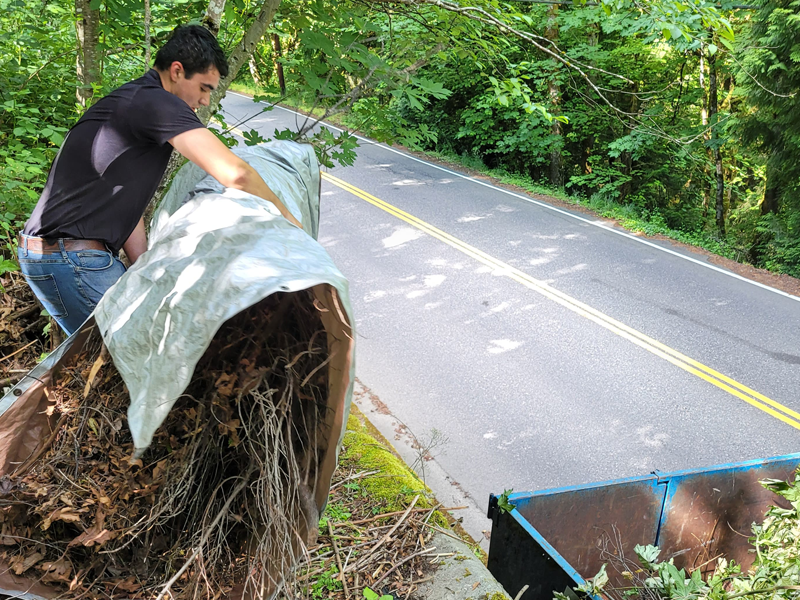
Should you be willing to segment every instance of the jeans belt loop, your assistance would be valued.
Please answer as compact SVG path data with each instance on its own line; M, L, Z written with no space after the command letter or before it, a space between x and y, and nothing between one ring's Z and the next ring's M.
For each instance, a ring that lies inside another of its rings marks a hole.
M62 256L65 260L69 261L69 258L66 250L65 247L63 238L59 238L58 243Z
M28 259L28 238L29 237L24 234L22 234L23 244L23 256Z

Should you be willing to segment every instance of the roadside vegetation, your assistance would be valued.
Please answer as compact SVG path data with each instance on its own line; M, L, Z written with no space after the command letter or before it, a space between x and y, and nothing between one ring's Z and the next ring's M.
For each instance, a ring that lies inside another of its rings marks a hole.
M536 3L492 5L512 23L502 36L492 24L419 8L414 12L351 8L323 20L307 7L283 4L273 35L259 47L236 85L268 102L283 102L382 141L394 142L499 178L503 182L587 207L634 230L667 236L741 262L800 277L800 206L798 199L800 145L798 49L800 45L800 2L761 0L752 4L681 3L681 13L669 13L661 3L633 4L619 11L601 3ZM324 59L312 49L324 46ZM526 42L531 34L540 46Z

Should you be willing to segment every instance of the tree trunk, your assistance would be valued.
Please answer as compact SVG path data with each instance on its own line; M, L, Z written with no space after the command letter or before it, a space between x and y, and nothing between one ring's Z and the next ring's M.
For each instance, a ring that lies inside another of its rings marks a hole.
M718 121L718 81L716 65L716 55L712 54L708 57L709 71L709 93L708 108L709 122L711 126L711 137L712 151L715 167L716 192L715 199L716 225L720 236L725 236L725 216L724 193L725 189L722 156L720 145L719 134L717 129Z
M207 10L202 20L202 25L206 27L214 36L218 35L220 29L222 16L223 17L226 0L209 0Z
M150 0L144 0L144 22L145 66L145 71L149 70L151 58L151 33L150 29L151 23L151 7Z
M280 38L277 33L273 33L271 38L274 51L273 59L275 70L282 96L286 94L286 87L284 73L282 64L279 59L281 58L282 52Z
M76 0L75 6L76 14L76 24L77 50L76 70L78 82L76 97L81 106L86 107L93 94L93 84L100 82L100 72L99 67L100 55L98 48L100 29L100 10L90 10L90 0Z
M701 89L702 100L701 111L701 123L704 130L703 136L704 142L708 142L710 138L708 131L705 131L708 126L708 100L705 77L705 60L704 56L705 46L700 48L699 71L699 85ZM703 191L703 215L704 219L708 217L708 211L710 203L710 186L708 174L708 166L706 162L703 165L703 177L702 181ZM706 150L709 160L711 159L710 152L706 144Z
M583 142L582 147L581 164L582 174L586 175L592 172L591 164L589 160L592 154L593 148L595 141L595 136L592 132ZM591 47L596 47L599 43L599 37L600 29L598 24L594 23L590 23L587 27L588 28L587 37L587 44ZM590 61L590 64L594 65L594 61Z
M549 177L551 185L558 187L563 187L563 162L562 151L563 143L561 122L554 120L551 126L551 134L554 138L550 150L550 162ZM554 115L559 115L561 111L561 98L560 87L557 80L558 70L556 65L548 82L548 93L550 101L550 112ZM559 6L553 3L548 9L548 17L545 37L556 45L559 36L558 15Z
M232 82L236 77L241 68L249 59L273 18L280 4L280 0L264 0L258 15L228 58L229 75L221 80L217 88L212 92L209 106L198 109L197 114L203 123L207 123L216 110L220 102Z
M623 167L622 171L626 178L620 189L620 201L625 201L632 191L632 173L633 157L630 151L626 150L621 153L620 157ZM630 107L629 113L638 115L640 109L640 104L638 95L638 83L634 83L631 88L632 93ZM632 118L626 132L629 136L635 128L635 122Z
M766 170L766 177L764 197L761 206L761 215L765 215L778 212L780 208L779 204L780 192L780 186L778 182L777 171L777 164L776 155L773 153L767 161Z

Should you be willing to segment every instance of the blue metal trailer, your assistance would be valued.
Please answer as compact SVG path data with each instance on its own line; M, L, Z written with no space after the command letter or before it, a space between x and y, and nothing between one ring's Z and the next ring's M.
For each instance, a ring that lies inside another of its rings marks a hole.
M585 579L593 577L612 555L635 561L634 547L638 544L660 546L662 560L673 558L677 567L700 568L713 571L716 557L721 556L748 568L753 560L749 539L752 524L761 522L769 505L788 506L784 500L763 487L758 481L766 479L793 479L800 462L800 453L773 458L670 473L655 472L651 475L607 482L510 495L514 510L507 512L498 508L498 496L490 495L488 516L492 521L488 568L513 598L527 584L523 600L552 600L553 591L564 592L585 583ZM626 586L620 574L609 570L611 585Z

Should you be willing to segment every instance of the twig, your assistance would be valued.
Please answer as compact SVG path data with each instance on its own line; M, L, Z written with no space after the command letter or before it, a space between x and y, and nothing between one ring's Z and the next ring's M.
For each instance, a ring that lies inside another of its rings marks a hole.
M379 588L380 583L389 575L401 566L412 559L422 555L426 555L435 549L435 547L431 547L420 551L410 555L395 565L376 581L372 586L375 589Z
M26 345L12 353L4 357L0 358L0 362L2 362L18 354L27 348L36 343L40 340L35 339Z
M362 471L343 479L335 484L331 486L330 491L332 491L338 487L349 481L360 478L379 473L378 469L371 471Z
M339 550L334 536L334 532L333 527L330 521L327 521L327 524L330 535L332 545L333 545L337 565L339 569L341 582L342 582L345 595L346 598L349 598L349 592L346 580L346 576L341 561Z
M526 585L522 587L518 594L516 595L514 600L520 600L523 594L528 590L529 586L527 583Z
M431 524L427 526L435 530L456 540L463 542L464 540L461 538L435 525Z
M368 518L355 521L348 521L347 524L352 525L363 524L375 521L380 519L397 515L405 513L407 511L396 511L394 512L386 513L377 515L373 517ZM416 513L419 512L425 512L432 509L426 508L417 508L410 512ZM434 507L435 510L438 507Z
M727 596L725 600L733 600L733 599L745 596L769 593L779 590L800 590L800 586L796 585L790 585L788 586L775 586L771 588L766 588L758 590L753 590L739 593Z
M380 540L372 549L368 551L364 558L365 559L369 557L385 542L389 539L410 513L416 503L420 499L420 494L417 494L412 502L401 518L397 522Z

